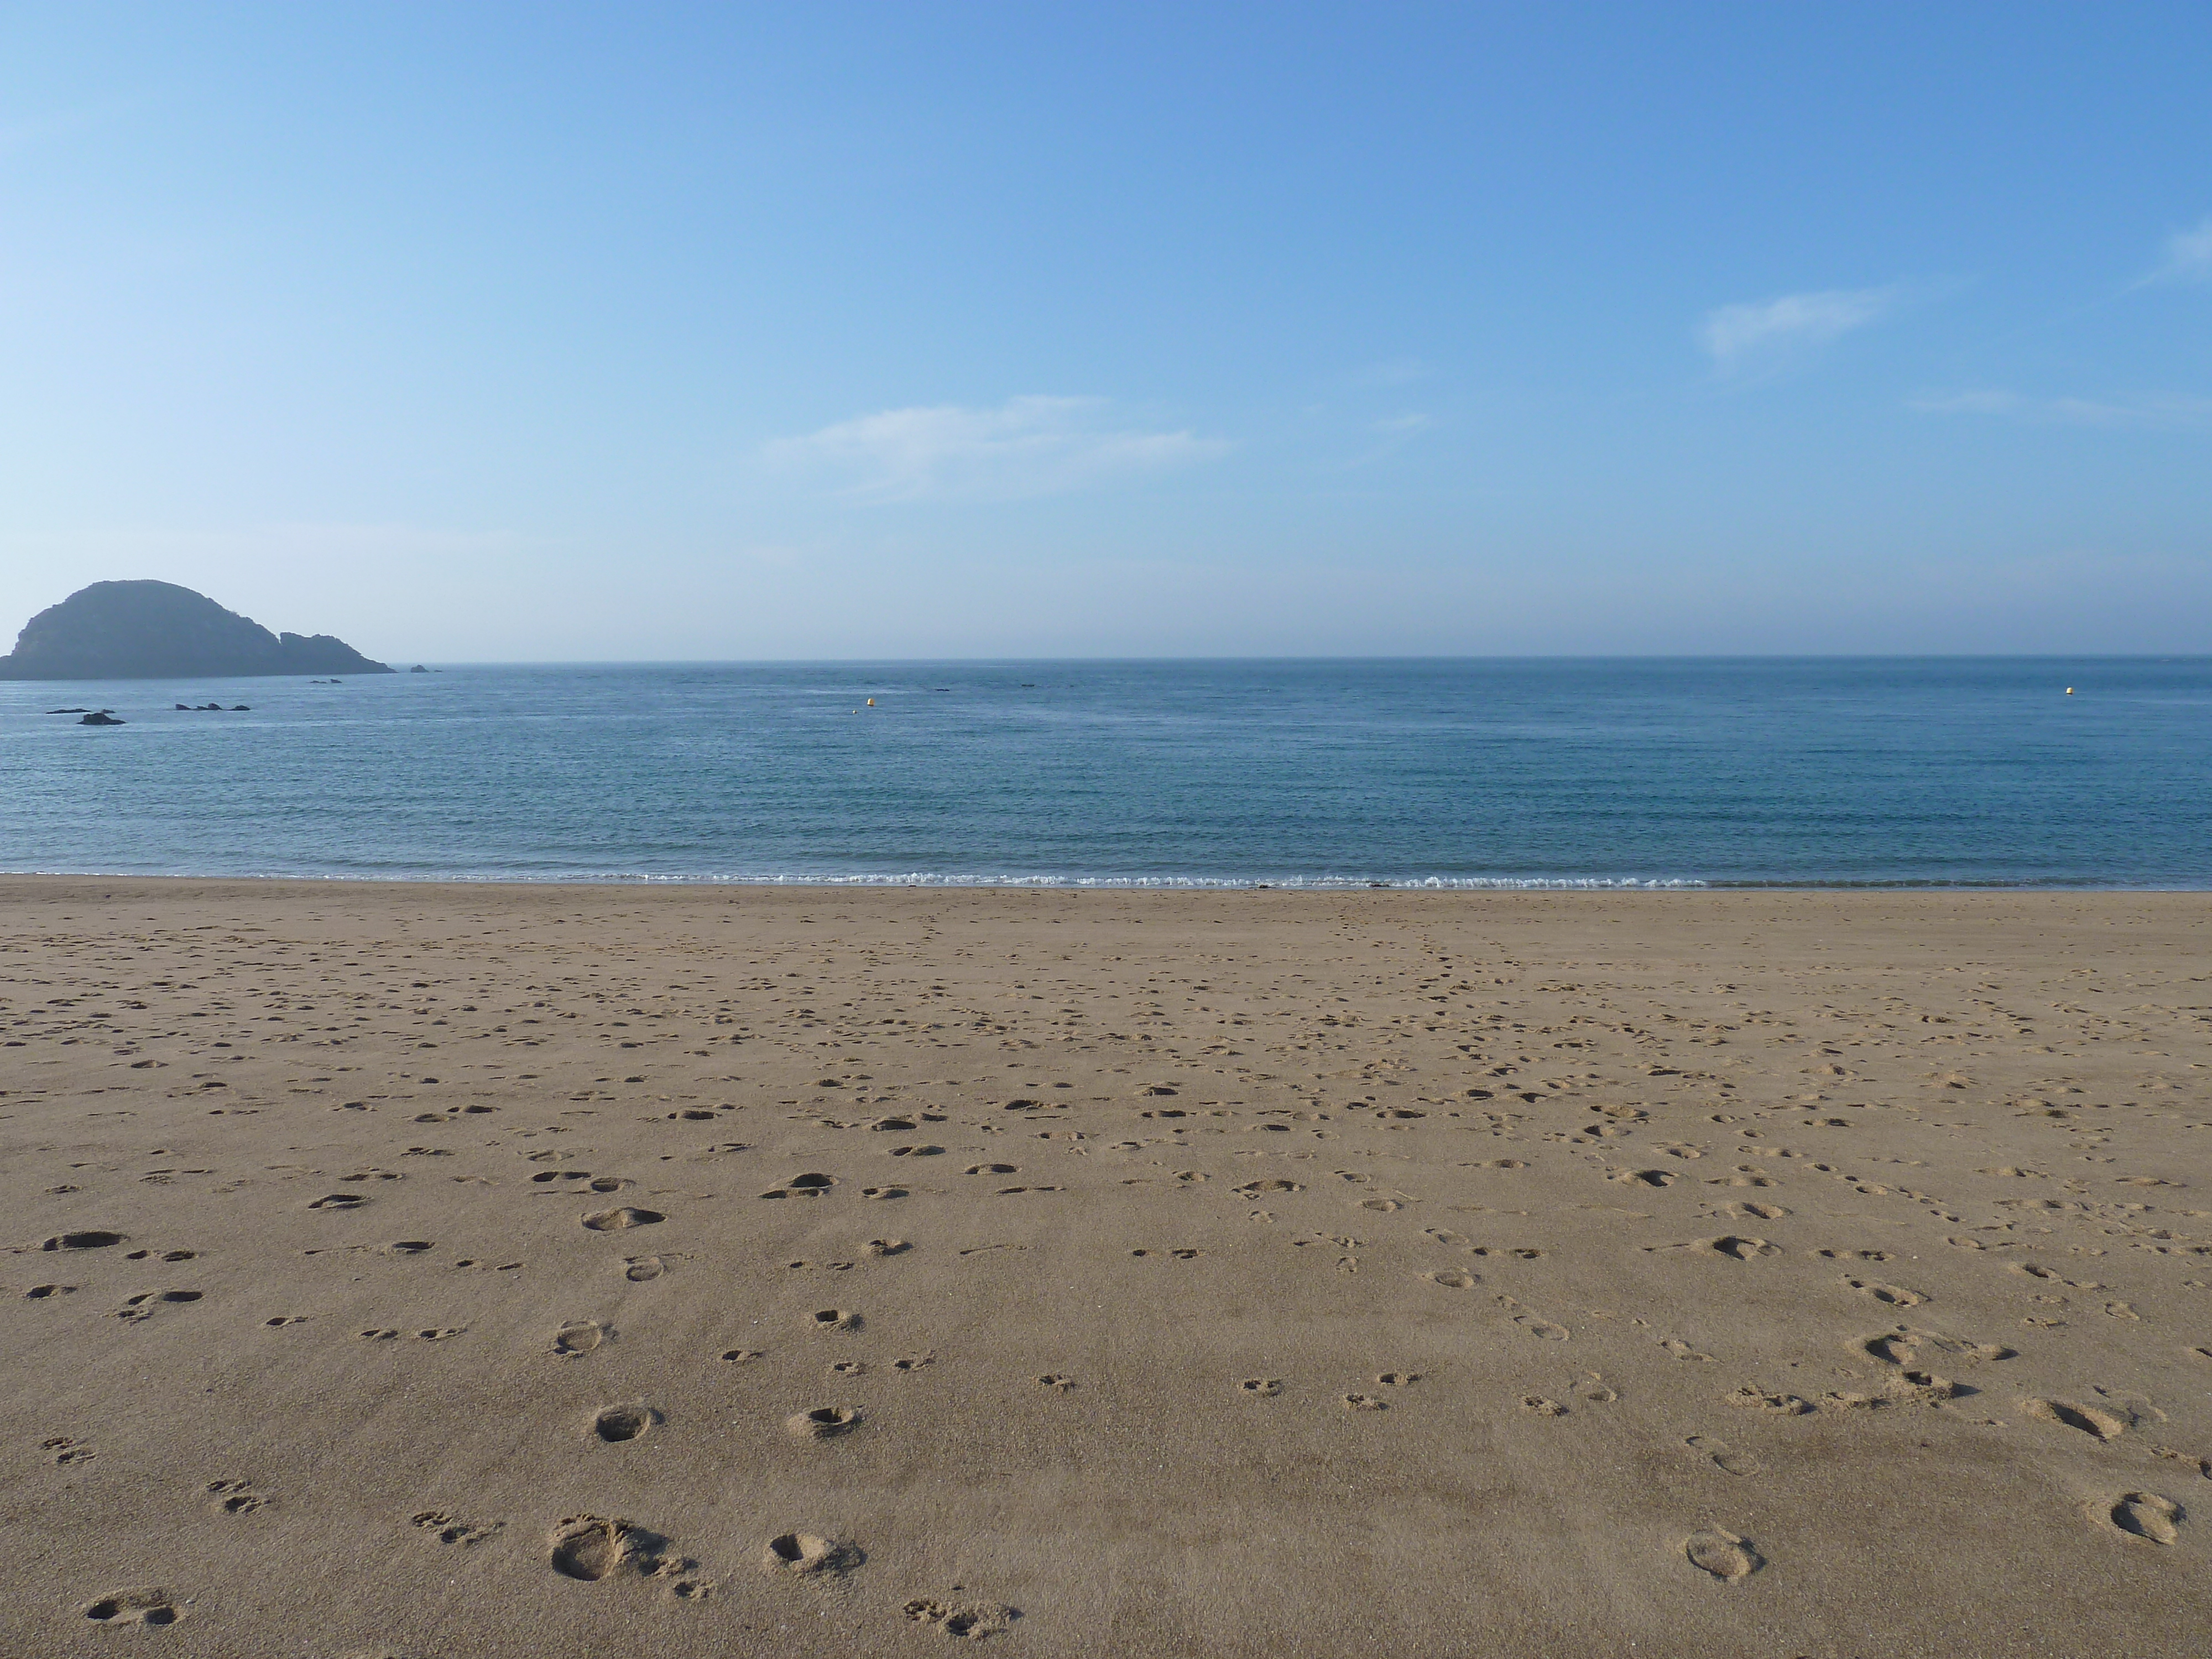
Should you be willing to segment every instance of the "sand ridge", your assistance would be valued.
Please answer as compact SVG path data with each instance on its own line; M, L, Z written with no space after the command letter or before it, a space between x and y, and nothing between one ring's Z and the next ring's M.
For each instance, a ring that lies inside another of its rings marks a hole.
M15 1534L0 1575L0 1652L318 1655L932 1653L952 1640L1013 1654L2176 1654L2200 1652L2212 1459L2212 1020L2205 895L1173 893L429 885L22 878L0 879L0 1183L6 1207L0 1475Z

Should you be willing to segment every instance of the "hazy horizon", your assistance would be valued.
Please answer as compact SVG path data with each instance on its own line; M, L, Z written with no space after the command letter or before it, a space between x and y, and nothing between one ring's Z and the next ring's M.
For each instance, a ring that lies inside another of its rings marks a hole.
M2191 655L2212 651L2212 115L2201 88L2212 16L2203 7L1553 10L1429 7L1067 12L983 5L790 12L702 7L89 8L31 3L0 18L0 191L9 514L0 532L0 649L30 616L95 580L157 577L277 629L330 634L392 664L1580 656Z

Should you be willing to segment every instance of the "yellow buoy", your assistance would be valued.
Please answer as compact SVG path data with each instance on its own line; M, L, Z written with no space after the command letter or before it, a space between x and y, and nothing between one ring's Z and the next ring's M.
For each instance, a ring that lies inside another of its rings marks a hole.
M871 708L876 706L875 700L872 697L866 699L866 706Z
M2069 696L2074 695L2074 688L2070 687L2065 688L2065 694Z

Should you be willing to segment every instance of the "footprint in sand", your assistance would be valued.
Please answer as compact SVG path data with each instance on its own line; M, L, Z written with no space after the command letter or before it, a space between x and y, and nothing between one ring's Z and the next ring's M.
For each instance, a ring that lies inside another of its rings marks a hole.
M1528 1395L1521 1397L1519 1403L1521 1409L1534 1415L1545 1418L1559 1418L1568 1414L1566 1407L1547 1397L1534 1395Z
M821 1331L848 1331L858 1328L863 1322L858 1313L839 1309L826 1309L815 1311L810 1317L809 1323L816 1329Z
M1765 1391L1746 1384L1723 1396L1723 1402L1733 1407L1758 1410L1784 1415L1804 1415L1816 1409L1810 1402L1793 1394Z
M562 1358L580 1358L594 1351L615 1335L613 1328L598 1321L573 1322L558 1328L553 1336L553 1352Z
M1847 1277L1842 1281L1848 1286L1886 1305L1907 1308L1921 1305L1931 1299L1927 1293L1892 1285Z
M909 1195L908 1189L897 1187L868 1187L861 1188L861 1195L864 1199L882 1200L901 1199Z
M494 1535L505 1523L496 1521L480 1525L464 1522L442 1510L425 1510L410 1516L412 1525L429 1534L441 1545L471 1546Z
M902 1254L912 1248L908 1242L902 1239L878 1239L867 1240L866 1248L869 1255L879 1257L887 1257Z
M1357 1411L1377 1412L1388 1409L1388 1402L1376 1396L1363 1393L1352 1393L1342 1396L1342 1404L1348 1409Z
M969 1175L1002 1175L1018 1172L1018 1166L1004 1163L988 1163L969 1166L964 1172Z
M1711 1528L1692 1534L1684 1542L1684 1553L1692 1565L1721 1582L1731 1584L1741 1583L1765 1565L1765 1559L1747 1540L1723 1529Z
M862 1419L861 1413L854 1408L841 1406L824 1406L795 1413L786 1419L785 1429L793 1437L810 1440L821 1440L842 1435L857 1427Z
M2171 1546L2179 1540L2180 1525L2186 1520L2186 1512L2179 1504L2158 1493L2138 1492L2125 1494L2106 1510L2111 1523L2120 1531L2160 1546Z
M598 1439L606 1443L620 1443L641 1438L661 1420L661 1414L653 1407L641 1404L621 1404L603 1408L592 1418L592 1431Z
M1449 1269L1427 1272L1419 1275L1423 1279L1445 1288L1464 1290L1474 1287L1481 1282L1478 1275L1463 1270Z
M623 1276L629 1282L643 1283L656 1280L668 1272L668 1262L658 1255L626 1259L623 1264Z
M719 1358L725 1362L739 1364L749 1363L763 1357L763 1352L742 1348L735 1348L723 1352Z
M325 1195L310 1202L307 1207L312 1210L346 1211L362 1207L369 1201L364 1194L337 1193Z
M40 1247L44 1251L96 1249L112 1247L125 1241L126 1236L119 1232L103 1231L84 1231L69 1232L46 1239Z
M2116 1439L2130 1426L2132 1419L2101 1408L2055 1399L2031 1398L2021 1401L2020 1409L2024 1415L2038 1420L2072 1428L2103 1442Z
M1283 1385L1279 1379L1267 1378L1247 1378L1237 1384L1240 1393L1249 1397L1260 1398L1273 1398L1281 1395Z
M1570 1331L1563 1326L1530 1315L1515 1315L1511 1322L1529 1336L1543 1340L1563 1341L1570 1340Z
M666 1218L661 1212L627 1206L589 1213L580 1218L585 1229L595 1231L615 1231L657 1224Z
M54 1437L41 1442L41 1449L49 1454L49 1461L58 1466L69 1466L87 1463L96 1459L97 1452L91 1445L70 1437Z
M563 1518L557 1525L551 1540L550 1565L561 1576L584 1582L600 1582L626 1566L636 1565L644 1552L641 1539L629 1522L586 1515Z
M23 1293L26 1299L48 1299L74 1293L77 1287L54 1284L41 1284L28 1288Z
M803 1575L845 1572L860 1565L866 1558L855 1546L830 1537L803 1532L789 1532L769 1540L761 1559L763 1569L778 1574Z
M1052 1373L1036 1376L1034 1380L1038 1385L1062 1393L1069 1392L1077 1386L1074 1379L1064 1374Z
M1725 1443L1715 1437L1694 1435L1686 1437L1683 1443L1687 1447L1705 1455L1717 1468L1732 1475L1745 1478L1754 1477L1762 1473L1762 1467L1753 1454L1732 1449Z
M949 1636L979 1640L1006 1631L1020 1614L1018 1610L1001 1604L978 1602L950 1602L931 1598L916 1598L905 1603L902 1612L908 1620L940 1630Z
M82 1610L86 1619L113 1626L142 1626L161 1627L173 1624L183 1616L183 1610L164 1589L146 1587L112 1590L86 1605Z

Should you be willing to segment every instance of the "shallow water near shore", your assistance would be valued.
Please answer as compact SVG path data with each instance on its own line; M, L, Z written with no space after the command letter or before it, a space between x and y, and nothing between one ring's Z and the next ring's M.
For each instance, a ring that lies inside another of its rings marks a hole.
M319 684L295 679L0 684L0 869L14 872L399 878L1082 884L1794 885L2212 886L2212 659L1889 659L946 663L481 666ZM91 730L47 708L111 707L126 725ZM248 713L179 711L213 700Z

